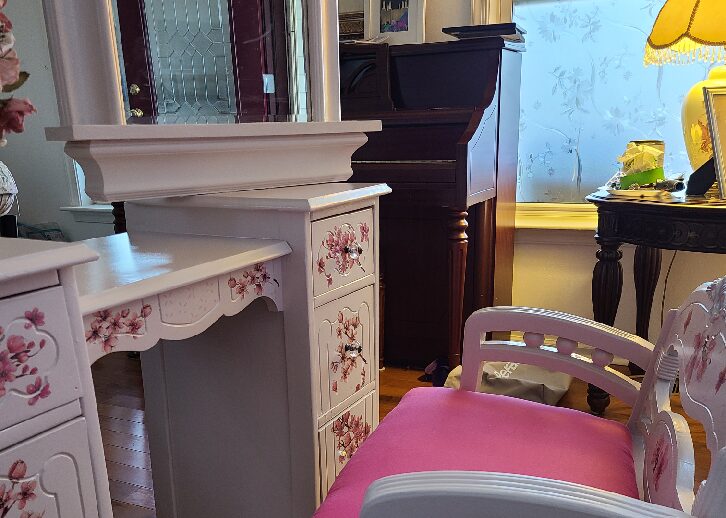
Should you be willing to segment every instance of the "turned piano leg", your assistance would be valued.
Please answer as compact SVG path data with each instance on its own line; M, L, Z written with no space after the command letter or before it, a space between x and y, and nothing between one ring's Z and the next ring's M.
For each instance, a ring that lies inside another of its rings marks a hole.
M592 297L594 320L612 326L614 323L622 292L623 276L621 261L622 255L619 242L600 242L600 250L596 253L597 261L593 272L592 287ZM601 415L610 404L609 393L591 384L588 387L587 401L593 413Z
M449 290L448 297L449 319L448 368L452 369L461 364L463 317L463 307L468 241L466 232L468 225L466 218L468 214L466 211L450 210L447 217L448 239L448 258Z

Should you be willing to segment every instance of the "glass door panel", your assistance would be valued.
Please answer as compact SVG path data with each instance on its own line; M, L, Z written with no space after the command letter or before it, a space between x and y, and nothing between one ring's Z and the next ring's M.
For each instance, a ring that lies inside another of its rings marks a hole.
M116 27L125 98L129 123L183 124L308 120L307 82L303 51L301 54L302 17L301 0L115 0Z

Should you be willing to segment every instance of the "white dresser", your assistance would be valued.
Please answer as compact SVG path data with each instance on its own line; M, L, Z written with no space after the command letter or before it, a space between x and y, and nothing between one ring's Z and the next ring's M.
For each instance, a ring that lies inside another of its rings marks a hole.
M129 233L70 245L0 238L0 492L21 495L4 516L15 518L25 511L43 512L45 517L111 517L111 506L90 366L98 358L116 351L141 351L157 514L161 518L211 516L309 517L340 471L378 422L378 197L390 191L385 185L329 184L133 202L126 207Z
M341 183L140 201L126 204L128 232L155 231L235 237L264 237L287 241L293 252L283 259L284 337L266 337L266 345L255 349L254 357L237 358L246 365L238 388L257 392L258 409L244 409L245 423L229 422L224 424L248 442L238 446L239 457L228 466L229 472L241 469L256 471L261 486L237 487L241 502L250 503L254 494L260 497L259 507L248 516L284 516L309 517L351 455L378 422L378 198L391 191L386 185L359 185ZM190 418L169 416L164 422L184 421L184 432L161 444L151 441L157 507L162 508L159 491L176 485L177 516L196 516L204 510L187 496L200 482L192 477L185 479L183 487L169 482L179 478L174 469L161 480L157 457L163 450L169 459L169 442L194 448L189 429L199 429L191 436L200 437L205 426L196 418L215 419L224 409L210 405L206 396L194 402L195 411L189 411L191 395L186 394L178 412ZM142 355L146 386L151 364L158 371L163 347ZM272 485L280 482L278 473L288 474L289 492L275 491L261 483L264 478ZM176 394L183 382L155 386L154 393ZM191 368L196 357L192 352L188 363L178 366L182 370ZM169 397L157 400L159 408L170 408ZM277 408L283 413L274 416L262 410ZM250 413L254 413L259 425L249 426ZM261 364L259 350L269 357L266 365ZM274 433L284 419L286 433ZM204 465L202 457L190 470L196 471ZM226 444L213 449L215 455L226 451ZM250 436L251 429L258 427L260 434ZM228 350L239 350L233 340ZM224 336L235 336L232 329ZM215 480L226 479L226 473Z

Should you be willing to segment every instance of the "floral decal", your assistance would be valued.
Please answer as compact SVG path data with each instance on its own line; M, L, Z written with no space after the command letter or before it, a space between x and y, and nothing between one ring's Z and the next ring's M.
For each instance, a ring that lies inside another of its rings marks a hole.
M266 284L274 284L279 287L280 285L278 281L270 276L264 263L257 263L253 269L244 271L240 278L230 277L228 285L232 290L243 298L249 293L249 289L252 288L256 296L263 295Z
M345 318L342 312L338 312L338 316L336 333L339 343L336 349L337 355L337 359L330 362L330 368L333 373L340 373L339 381L348 382L352 371L357 368L359 358L363 365L361 372L361 382L355 385L358 392L365 383L365 365L368 362L362 354L363 348L357 338L358 332L361 326L361 322L359 316L354 316L350 318ZM332 381L332 388L333 392L338 392L338 380Z
M133 312L129 307L116 312L109 310L98 311L93 314L94 319L85 333L86 340L87 344L101 345L105 353L111 353L118 342L118 335L130 335L135 339L146 334L146 321L152 312L152 307L148 304L143 304L142 308L140 313Z
M701 381L706 370L711 361L711 357L716 345L716 341L714 336L707 336L701 332L694 334L693 345L693 352L685 368L686 382L689 383L693 377L694 373L697 381Z
M357 266L363 269L360 257L363 253L362 243L369 243L369 237L370 229L366 222L358 224L359 239L353 226L346 224L339 227L335 226L333 230L328 232L326 237L321 244L321 249L325 251L320 254L317 263L318 273L325 276L328 286L333 285L333 278L331 273L327 271L327 261L333 261L335 271L341 275L348 275L353 267Z
M41 399L49 397L51 393L49 382L38 375L38 368L32 365L32 360L46 345L46 339L41 339L37 342L16 334L5 335L5 330L0 326L0 398L6 395L7 391L6 385L21 378L34 376L33 381L27 385L23 393L31 396L28 400L28 405L33 406ZM36 328L45 324L44 313L34 308L30 311L26 311L24 315L27 322L23 325L24 329Z
M336 446L338 453L338 462L342 464L354 454L371 432L371 426L363 420L362 416L353 415L349 410L334 421L332 425L332 431L336 438Z
M18 512L14 515L20 518L40 518L44 516L45 511L38 513L26 508L31 502L37 498L35 491L37 486L37 482L33 480L21 481L26 476L27 466L23 460L16 460L11 466L8 472L10 487L7 487L6 483L0 483L0 518L5 518L14 508Z
M655 490L658 491L661 479L667 468L669 463L669 459L671 451L671 447L670 443L667 443L665 437L661 436L656 443L655 449L651 456L651 469L653 476Z

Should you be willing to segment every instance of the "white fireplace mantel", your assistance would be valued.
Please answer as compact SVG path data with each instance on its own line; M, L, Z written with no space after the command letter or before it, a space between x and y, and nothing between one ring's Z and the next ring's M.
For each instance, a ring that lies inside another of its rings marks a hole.
M94 201L109 202L158 197L210 193L250 189L344 181L352 176L351 155L368 140L364 132L381 131L381 121L345 121L339 122L283 123L260 123L225 125L81 125L46 129L47 140L67 142L64 151L81 165L86 176L86 192Z

